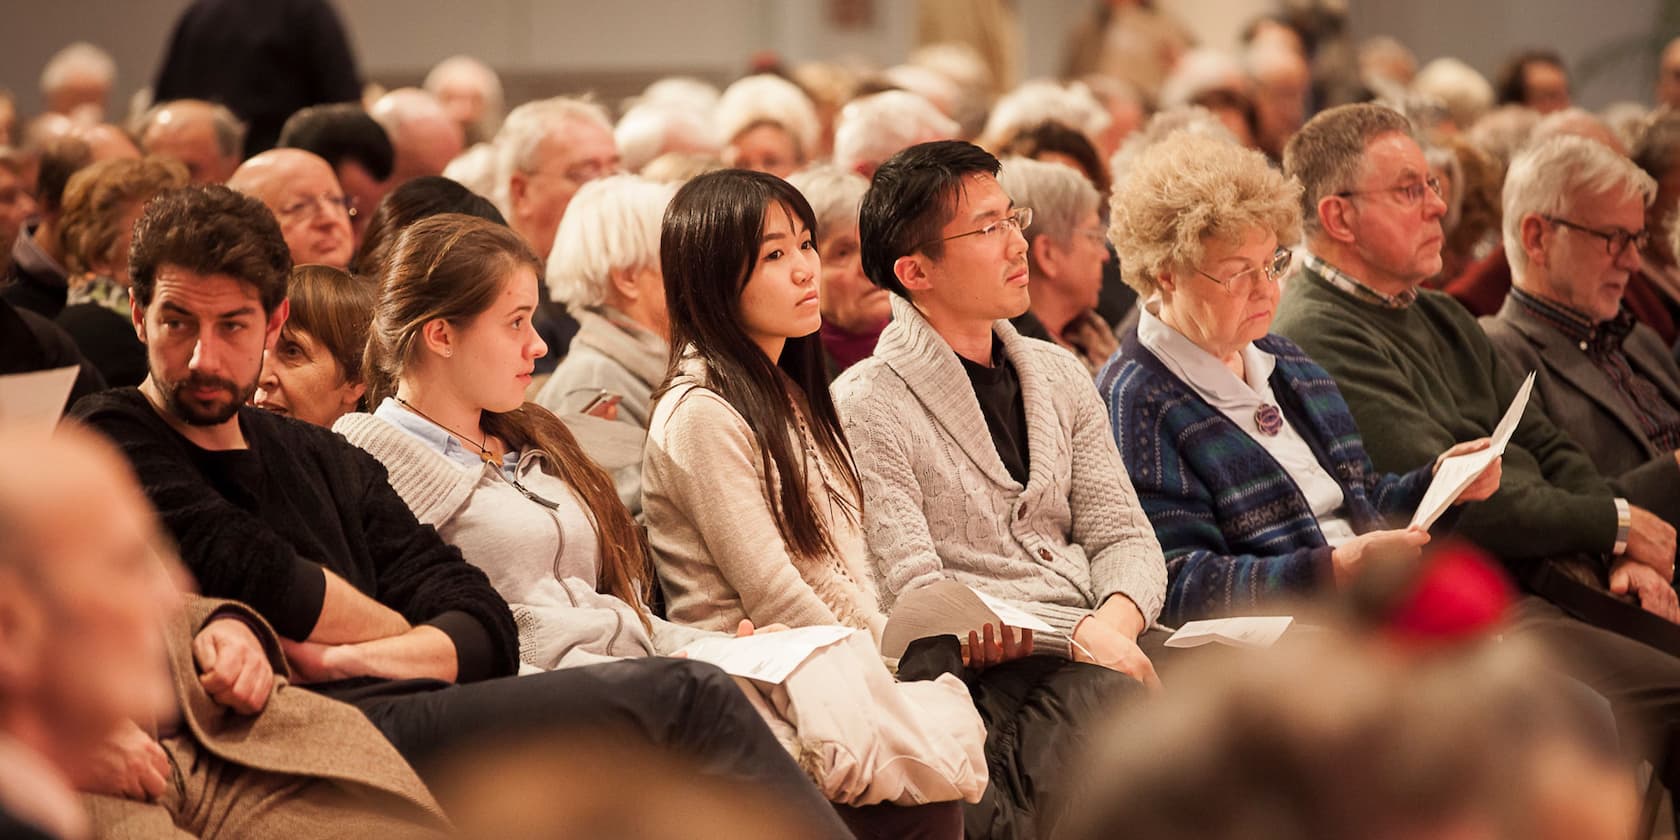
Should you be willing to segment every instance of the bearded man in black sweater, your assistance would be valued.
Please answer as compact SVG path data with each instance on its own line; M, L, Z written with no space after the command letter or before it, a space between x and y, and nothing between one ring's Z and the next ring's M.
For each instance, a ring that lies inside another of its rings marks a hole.
M519 644L511 612L484 575L410 512L375 459L328 430L245 406L256 387L265 349L272 349L288 311L284 293L291 260L277 224L263 204L219 186L190 187L155 198L135 226L131 258L133 324L147 348L149 375L139 388L103 392L78 401L72 413L112 438L129 458L204 594L246 602L279 632L295 677L316 691L359 706L424 777L451 749L536 730L602 729L642 739L698 762L707 772L754 784L803 812L834 837L847 836L837 817L726 675L713 667L683 660L644 659L516 677Z

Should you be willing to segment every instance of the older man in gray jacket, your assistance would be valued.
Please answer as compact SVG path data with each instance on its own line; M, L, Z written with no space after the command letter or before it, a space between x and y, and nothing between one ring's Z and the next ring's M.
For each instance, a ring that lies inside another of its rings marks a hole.
M1680 371L1656 332L1636 322L1621 302L1630 274L1639 269L1646 208L1656 192L1655 182L1626 158L1591 140L1563 136L1541 144L1513 162L1504 189L1504 247L1513 272L1514 287L1497 315L1480 321L1503 360L1518 373L1537 371L1533 397L1552 421L1584 448L1602 475L1619 477L1625 487L1639 487L1655 513L1672 524L1680 521Z
M1135 641L1163 607L1166 575L1162 553L1126 474L1087 369L1065 349L1019 335L1007 320L1028 309L1025 229L1031 209L1016 206L995 179L1000 164L989 153L959 140L915 145L881 165L863 202L859 224L864 267L873 283L894 292L893 315L872 356L851 368L834 384L834 398L863 482L865 535L885 608L913 588L949 578L1033 612L1072 641L1074 658L1107 666L1149 684L1156 681L1154 668Z

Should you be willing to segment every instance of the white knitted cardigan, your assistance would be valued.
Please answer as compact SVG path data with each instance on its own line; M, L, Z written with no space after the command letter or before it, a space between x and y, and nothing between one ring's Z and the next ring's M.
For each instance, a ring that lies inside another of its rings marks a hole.
M906 590L948 577L1025 608L1065 633L1112 594L1122 594L1134 601L1147 621L1154 621L1163 603L1167 576L1161 549L1138 501L1112 437L1106 414L1087 368L1065 349L1019 335L1006 320L993 327L1020 380L1028 434L1029 476L1025 487L1011 477L998 455L971 384L955 353L911 303L894 295L892 319L871 357L850 368L833 386L835 402L861 474L865 501L864 532L886 610Z

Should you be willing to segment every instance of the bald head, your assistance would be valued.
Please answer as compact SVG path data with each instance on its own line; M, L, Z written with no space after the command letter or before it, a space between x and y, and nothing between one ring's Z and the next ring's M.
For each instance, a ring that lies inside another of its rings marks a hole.
M344 269L348 264L353 246L351 219L344 193L330 165L318 155L299 149L284 148L269 150L253 157L238 167L226 183L230 188L258 199L275 214L295 265L322 264Z
M395 162L390 183L395 186L417 177L441 175L445 167L464 150L464 133L460 124L453 119L434 96L417 88L399 88L381 97L369 111L370 115L384 127L395 149Z
M1537 123L1530 135L1526 145L1532 148L1551 138L1563 136L1576 136L1597 142L1613 150L1619 155L1626 156L1629 150L1618 135L1599 117L1583 109L1571 107L1547 115Z
M140 149L127 134L117 126L107 123L76 129L75 135L87 143L92 153L92 162L117 159L137 159L141 157Z
M0 528L8 536L0 542L0 731L19 740L73 775L83 768L93 747L122 720L156 721L173 707L172 692L161 632L178 601L173 561L165 559L157 523L126 461L107 441L79 428L63 427L49 438L0 424Z
M172 158L186 165L194 183L225 183L239 165L242 150L243 126L226 107L199 100L186 99L163 103L149 112L140 131L140 143L146 154Z

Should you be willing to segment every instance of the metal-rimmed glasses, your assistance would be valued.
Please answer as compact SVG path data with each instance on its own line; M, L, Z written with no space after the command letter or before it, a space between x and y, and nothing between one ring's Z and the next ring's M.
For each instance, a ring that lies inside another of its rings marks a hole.
M1252 267L1238 272L1223 280L1192 266L1192 270L1222 287L1228 293L1234 296L1244 296L1250 293L1261 276L1272 282L1279 281L1291 264L1294 255L1288 248L1280 247L1275 250L1269 263L1265 265Z
M302 198L280 209L276 215L281 219L290 221L307 215L312 218L316 213L323 211L330 213L336 208L341 210L349 217L354 219L358 211L353 197L341 194L324 193L320 195Z
M1033 212L1030 207L1017 207L1001 218L981 228L935 239L919 244L915 250L920 250L932 244L966 237L975 236L990 240L997 234L1013 229L1023 233L1032 224Z
M1416 206L1425 199L1426 191L1431 192L1438 198L1443 197L1443 189L1438 178L1431 176L1421 180L1397 186L1365 190L1346 190L1337 192L1333 195L1344 198L1377 193L1386 193L1396 195L1408 206Z

